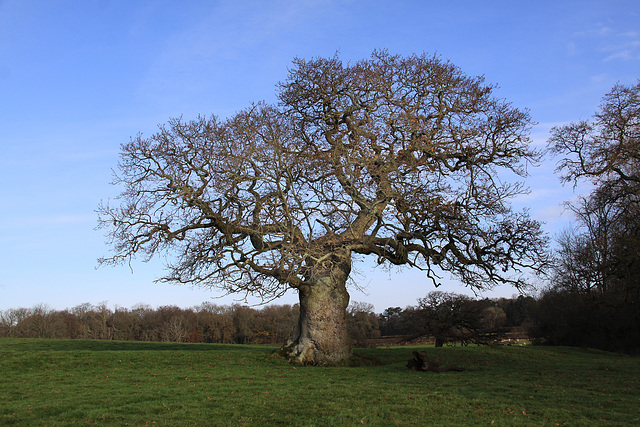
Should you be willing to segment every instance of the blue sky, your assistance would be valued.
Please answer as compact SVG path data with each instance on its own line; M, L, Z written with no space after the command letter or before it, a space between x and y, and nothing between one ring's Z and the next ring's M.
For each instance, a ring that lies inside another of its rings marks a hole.
M640 3L634 0L512 1L351 1L347 0L245 1L112 1L0 0L0 179L0 309L30 307L41 302L60 309L88 302L130 307L136 304L193 306L221 295L213 291L153 283L162 273L162 262L134 263L131 267L97 267L96 258L108 254L102 233L95 230L97 204L119 193L111 184L111 169L116 167L120 144L140 132L148 136L171 117L194 118L197 114L228 116L258 100L275 101L275 83L284 79L293 57L332 56L337 50L345 61L366 58L375 49L388 49L392 54L436 53L458 65L469 75L484 75L487 82L500 85L496 93L521 108L528 108L538 125L532 131L533 142L543 147L551 126L590 117L603 97L617 81L628 85L640 78ZM387 307L412 305L433 288L420 272L386 272L371 270L369 262L364 262L356 279L362 290L352 289L352 300L371 302L379 313ZM515 201L517 206L529 206L533 217L545 222L551 235L569 223L570 215L564 212L560 202L576 196L571 187L562 187L553 172L555 160L547 159L527 180L532 194ZM485 296L511 296L516 290L500 287ZM451 281L438 289L466 293ZM297 296L292 292L277 303L294 303ZM212 300L219 304L234 303L234 297Z

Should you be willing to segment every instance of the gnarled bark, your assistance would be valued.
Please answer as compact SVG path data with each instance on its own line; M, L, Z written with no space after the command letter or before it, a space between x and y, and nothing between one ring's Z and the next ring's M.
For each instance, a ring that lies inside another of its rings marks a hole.
M350 259L344 257L336 267L314 271L310 280L298 288L300 304L300 316L297 330L293 337L282 347L282 352L292 363L308 365L334 365L343 363L349 359L352 354L351 341L347 327L346 309L349 303L349 295L346 289L346 283L350 270Z

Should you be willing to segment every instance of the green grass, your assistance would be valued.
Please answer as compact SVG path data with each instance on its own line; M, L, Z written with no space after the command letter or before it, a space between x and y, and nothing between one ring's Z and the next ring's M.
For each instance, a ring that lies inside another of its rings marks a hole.
M419 373L406 369L405 364L413 348L402 347L356 350L357 354L382 361L382 366L328 368L294 367L270 355L274 347L256 346L89 341L0 339L0 425L62 425L85 424L144 425L331 425L498 425L640 425L640 359L603 352L567 348L539 347L464 347L426 348L427 352L447 364L456 364L465 368L465 372Z

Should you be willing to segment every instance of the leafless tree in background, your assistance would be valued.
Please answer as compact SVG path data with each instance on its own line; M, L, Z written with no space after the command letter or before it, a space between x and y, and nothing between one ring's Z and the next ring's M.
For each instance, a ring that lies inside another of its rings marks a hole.
M552 129L549 147L551 152L561 157L558 167L564 181L575 183L586 181L593 184L592 192L570 205L577 218L576 227L560 236L551 289L542 297L540 304L543 310L540 323L541 336L554 344L569 344L630 353L640 353L640 246L640 80L634 86L618 84L607 94L591 120L572 123Z
M556 284L565 289L572 289L602 295L615 293L623 300L640 302L640 188L640 82L634 85L625 86L618 84L606 95L591 121L581 121L552 129L549 147L551 152L562 157L557 170L563 173L562 179L567 182L589 181L595 185L591 193L570 206L579 221L577 229L565 233L560 240L559 263L556 272Z

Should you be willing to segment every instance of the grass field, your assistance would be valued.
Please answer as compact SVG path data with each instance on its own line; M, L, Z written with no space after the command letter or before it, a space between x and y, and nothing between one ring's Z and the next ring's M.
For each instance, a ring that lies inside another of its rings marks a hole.
M377 366L331 368L295 367L269 355L274 347L257 346L53 340L0 339L0 425L59 425L82 424L145 425L234 425L285 424L314 426L349 425L605 425L640 425L640 358L580 349L549 347L463 347L425 348L429 355L440 358L444 364L456 364L465 368L465 372L421 373L406 369L405 364L414 348L402 347L356 350L356 354L381 361Z

